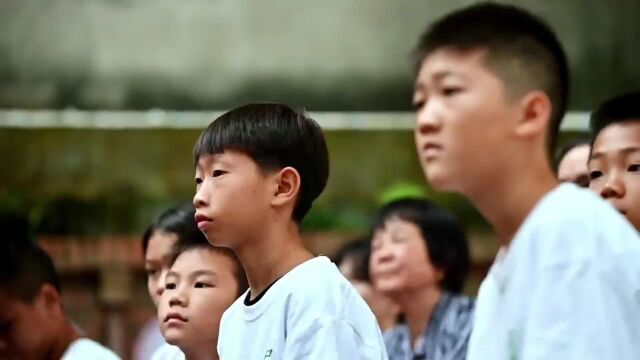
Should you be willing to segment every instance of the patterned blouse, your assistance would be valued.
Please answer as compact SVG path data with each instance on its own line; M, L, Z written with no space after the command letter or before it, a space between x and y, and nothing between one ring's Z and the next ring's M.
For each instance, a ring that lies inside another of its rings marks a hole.
M462 360L466 358L467 347L472 327L473 312L475 304L474 300L464 296L443 292L441 297L432 315L429 323L425 331L416 342L416 346L412 349L410 333L407 323L401 324L384 333L386 349L390 360Z

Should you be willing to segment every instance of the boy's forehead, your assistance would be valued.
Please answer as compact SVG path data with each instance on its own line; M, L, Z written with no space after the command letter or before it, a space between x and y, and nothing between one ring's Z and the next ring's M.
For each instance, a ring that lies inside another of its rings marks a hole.
M611 124L603 128L598 134L595 139L593 147L593 154L596 155L601 152L624 150L624 149L636 151L640 146L640 119L634 119L626 121Z
M484 68L484 60L488 50L481 48L477 48L466 50L448 47L437 49L426 55L421 64L418 78L422 76L433 77L442 77L449 74L458 75L463 74L477 68Z

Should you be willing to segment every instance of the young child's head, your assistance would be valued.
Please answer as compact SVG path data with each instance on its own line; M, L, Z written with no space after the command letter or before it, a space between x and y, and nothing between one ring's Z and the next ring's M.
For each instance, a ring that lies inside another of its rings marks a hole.
M162 333L168 343L178 346L185 354L210 353L215 354L220 321L223 313L247 288L247 281L244 271L231 249L211 246L203 237L199 240L191 240L179 243L175 252L176 256L165 278L165 290L161 296L158 311L158 316Z
M164 288L164 277L169 269L173 254L174 247L178 242L191 241L191 239L204 239L202 234L197 227L194 218L195 210L192 204L183 204L185 205L170 208L165 211L148 227L143 236L142 241L142 246L145 265L145 269L147 274L147 284L149 293L156 307L160 297Z
M640 91L619 96L606 101L592 114L591 125L593 140L589 162L590 180L590 188L607 200L624 215L635 228L640 230Z
M468 246L465 233L456 218L449 212L425 199L413 199L409 198L394 201L384 206L375 217L372 229L371 257L369 263L371 278L376 289L392 297L398 294L419 289L443 290L453 293L461 293L470 265Z
M556 159L556 171L559 182L571 182L581 187L589 187L589 179L588 164L590 149L590 143L588 139L580 137L580 138L575 139L561 148Z
M3 238L0 242L0 358L34 360L47 359L57 352L64 351L70 342L68 335L68 323L62 309L59 280L51 258L40 248L28 240Z
M196 167L196 193L194 200L198 225L213 245L236 247L240 239L257 238L265 235L265 228L279 224L300 223L327 183L329 170L328 151L322 131L316 122L301 112L296 111L285 105L268 103L246 105L227 112L210 124L201 134L194 147L194 155Z
M555 147L558 130L566 108L568 89L568 69L564 52L554 34L542 20L523 10L509 5L482 3L455 12L434 23L420 38L416 50L417 73L413 100L417 114L415 135L420 161L431 184L437 189L466 193L474 186L480 189L495 185L496 176L504 176L506 169L516 173L531 166L533 159L550 169L551 150Z

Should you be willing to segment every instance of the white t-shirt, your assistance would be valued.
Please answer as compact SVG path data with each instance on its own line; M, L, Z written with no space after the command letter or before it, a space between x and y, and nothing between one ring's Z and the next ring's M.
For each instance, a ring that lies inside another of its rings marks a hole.
M103 360L120 360L120 358L113 352L107 348L96 342L87 338L80 338L71 343L63 355L61 360L84 360L88 359Z
M185 360L185 356L183 352L176 346L174 346L166 343L156 350L150 360Z
M241 297L225 312L222 318L218 343L218 351L221 359L256 359L265 360L288 359L315 359L319 360L336 359L355 360L364 359L387 360L383 339L376 319L364 301L347 280L341 275L336 266L325 257L316 257L297 266L273 284L259 300L251 306L247 306L244 302L246 295Z
M563 184L545 196L529 215L517 233L508 250L501 250L487 277L482 283L476 305L474 324L468 351L467 360L545 359L580 360L595 359L640 360L640 236L620 214L594 194L571 184Z

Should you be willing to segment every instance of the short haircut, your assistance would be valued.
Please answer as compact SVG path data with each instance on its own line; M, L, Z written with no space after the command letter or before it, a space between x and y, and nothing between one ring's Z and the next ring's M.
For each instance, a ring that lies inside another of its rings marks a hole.
M294 110L287 105L274 103L253 103L233 109L217 118L202 132L194 147L194 159L196 164L200 157L209 154L220 154L227 150L233 150L241 152L252 158L263 172L271 171L290 166L299 172L301 179L301 185L292 216L295 222L300 223L311 207L312 203L323 191L327 183L329 172L329 160L327 146L321 129L317 123L303 112Z
M143 254L146 254L149 241L155 232L159 231L177 235L178 242L193 238L204 238L203 234L197 227L195 220L195 209L192 203L186 203L179 206L172 207L166 210L157 217L149 226L144 233L142 239L142 246Z
M370 238L357 238L347 243L340 248L333 257L333 262L339 266L345 261L352 260L353 262L354 279L360 281L370 282L368 267L370 252Z
M626 122L631 120L636 121L640 121L640 90L638 91L626 93L607 100L603 103L592 113L590 121L590 127L592 134L592 145L599 133L606 127L612 124Z
M547 137L548 156L550 160L556 144L561 121L566 110L569 90L569 73L566 56L560 43L551 29L543 20L524 10L514 6L490 3L480 3L452 13L439 20L423 33L415 50L416 65L419 70L423 60L436 50L447 48L463 51L482 49L487 51L485 60L487 67L495 73L503 82L512 96L521 96L532 90L543 90L548 96L552 104L552 110Z
M10 297L15 298L25 303L31 303L39 292L43 285L50 284L60 293L61 289L59 277L52 260L48 254L34 242L30 238L25 224L28 224L26 220L20 220L15 223L17 227L7 229L10 236L3 238L0 242L0 292ZM3 214L1 223L5 223ZM14 220L19 219L12 216Z
M419 228L429 254L429 258L433 266L443 271L444 275L440 284L441 288L453 293L458 293L462 292L464 284L470 265L470 259L466 235L460 224L453 214L426 199L414 198L404 198L389 203L380 209L374 218L372 231L384 229L389 220L398 219L414 224Z
M204 235L200 233L201 236L197 237L187 237L180 240L174 244L173 255L171 261L171 266L181 254L188 251L197 249L209 251L222 255L232 260L234 267L232 273L237 283L238 289L236 296L242 295L248 289L248 281L243 268L239 260L233 251L227 248L214 246L209 243Z
M573 138L558 148L554 163L554 169L557 173L560 164L566 155L572 150L578 147L585 146L590 146L591 142L590 137L584 135L580 135Z

